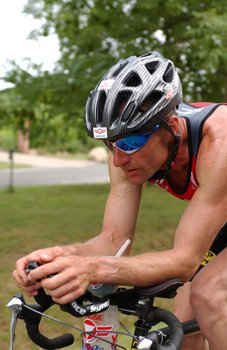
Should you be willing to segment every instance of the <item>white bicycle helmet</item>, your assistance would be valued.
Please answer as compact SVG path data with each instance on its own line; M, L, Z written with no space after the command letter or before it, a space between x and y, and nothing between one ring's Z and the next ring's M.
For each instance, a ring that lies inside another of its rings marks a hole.
M182 103L182 89L179 77L176 69L173 63L169 59L165 59L162 55L156 52L150 52L138 57L136 56L131 56L124 60L122 60L112 67L102 79L91 93L87 101L85 111L85 117L86 129L89 136L93 138L116 140L131 134L137 134L151 131L159 124L164 121L170 112L175 110L178 104Z

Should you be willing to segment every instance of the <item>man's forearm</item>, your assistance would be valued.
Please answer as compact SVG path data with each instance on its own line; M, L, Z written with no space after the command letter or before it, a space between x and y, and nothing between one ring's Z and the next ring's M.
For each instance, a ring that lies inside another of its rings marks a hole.
M158 283L173 278L179 278L184 282L188 279L191 273L192 266L190 266L190 261L187 265L180 253L179 255L173 250L163 252L147 253L132 257L119 258L101 258L95 259L91 258L91 265L93 265L94 280L101 283L142 286L146 286Z
M61 248L63 249L64 255L69 255L90 256L115 256L117 252L125 241L126 240L124 237L120 240L118 241L114 241L111 239L111 235L103 234L101 234L83 243L77 243L66 246L62 246ZM125 254L129 254L130 250L129 246L128 248L125 252Z

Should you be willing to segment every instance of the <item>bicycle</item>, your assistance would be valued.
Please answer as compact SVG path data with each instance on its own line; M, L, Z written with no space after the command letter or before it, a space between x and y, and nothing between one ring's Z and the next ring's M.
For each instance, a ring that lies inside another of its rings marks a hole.
M163 298L172 298L177 294L177 289L184 284L178 279L173 279L163 283L149 287L132 287L128 288L122 287L117 289L115 293L101 297L93 296L88 290L83 296L72 302L64 305L59 305L61 310L79 318L105 311L111 305L117 305L119 312L123 314L136 316L137 319L134 324L134 334L130 333L125 326L121 324L125 332L116 332L132 338L131 349L149 350L179 350L185 334L193 334L200 331L199 327L195 319L182 323L169 311L154 306L154 301L156 297ZM42 348L47 350L63 348L71 345L74 341L74 337L70 332L51 339L40 333L39 327L42 317L46 317L58 322L83 334L87 334L91 333L45 314L45 311L55 305L50 295L49 297L41 287L38 294L35 298L36 304L27 304L24 299L23 294L19 293L12 298L7 305L12 313L10 328L10 339L9 350L13 350L15 335L16 324L18 319L22 319L25 323L28 335L32 342ZM160 322L163 322L168 326L163 328L151 329ZM126 349L123 345L114 343L114 349ZM94 337L99 338L97 330ZM111 343L107 340L103 340L109 343Z

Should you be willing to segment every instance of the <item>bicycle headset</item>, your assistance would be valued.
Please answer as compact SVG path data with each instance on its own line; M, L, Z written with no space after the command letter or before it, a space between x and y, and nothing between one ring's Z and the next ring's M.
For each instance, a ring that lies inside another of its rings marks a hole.
M176 69L171 60L164 58L159 52L150 52L139 56L131 56L123 60L120 60L116 65L112 66L99 82L93 91L91 91L86 104L84 118L88 136L97 139L107 140L113 142L128 136L145 134L154 132L158 125L166 129L174 138L174 142L167 161L167 166L165 170L159 171L151 178L156 179L164 178L170 171L178 151L179 143L179 136L175 134L166 122L169 116L173 114L177 107L182 101L182 89L180 80Z

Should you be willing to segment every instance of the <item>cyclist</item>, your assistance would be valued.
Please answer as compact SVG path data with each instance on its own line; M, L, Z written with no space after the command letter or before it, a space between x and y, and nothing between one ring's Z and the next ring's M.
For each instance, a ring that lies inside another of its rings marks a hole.
M217 350L224 349L227 344L226 334L227 316L227 273L225 268L227 256L227 213L227 140L226 136L227 122L227 109L226 105L204 103L193 105L182 104L182 90L177 71L173 63L154 51L139 57L133 56L121 61L111 68L90 94L86 105L85 120L88 135L104 142L110 150L109 157L110 191L106 205L101 233L94 238L82 244L42 249L31 253L18 261L13 275L19 285L29 296L34 296L41 284L50 294L57 303L66 303L80 296L87 288L90 282L110 283L140 286L155 284L171 278L180 278L186 283L179 292L176 315L183 320L194 317L198 320L203 335L191 337L185 340L184 349L202 350L206 347L204 337L208 340L210 349ZM163 252L151 252L131 257L111 258L127 238L133 240L143 184L147 181L164 189L179 198L191 200L180 220L176 231L173 248ZM29 260L39 260L43 265L26 276L24 269ZM203 268L199 269L212 257L214 258ZM43 278L50 274L57 274L49 279Z

